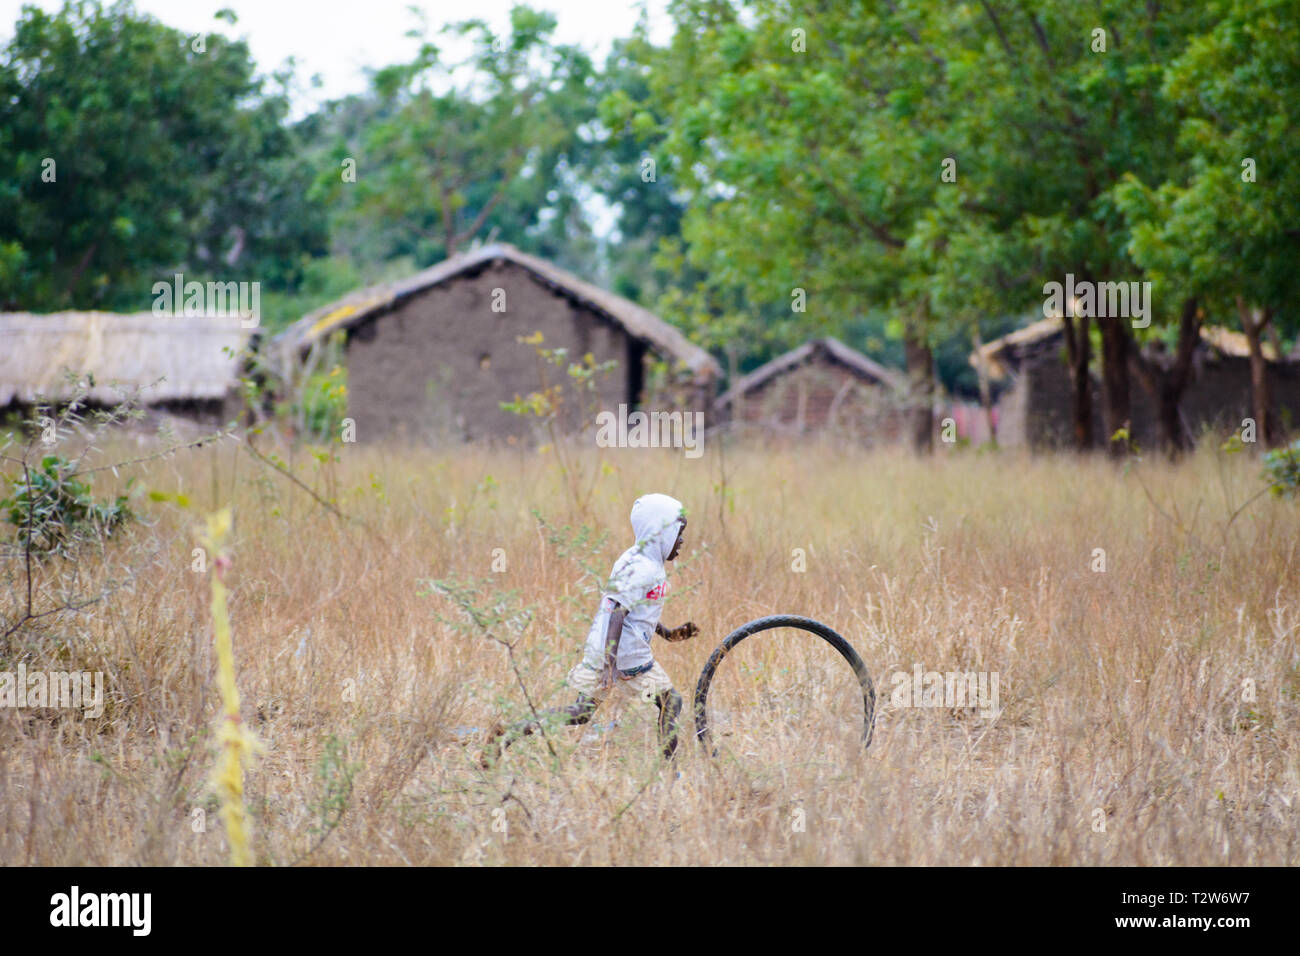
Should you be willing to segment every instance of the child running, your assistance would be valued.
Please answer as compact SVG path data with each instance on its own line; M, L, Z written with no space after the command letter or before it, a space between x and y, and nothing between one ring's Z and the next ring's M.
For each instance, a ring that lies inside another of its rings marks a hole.
M683 701L665 670L654 660L650 642L655 633L671 643L688 639L699 633L691 621L669 630L659 623L668 586L665 563L675 560L682 548L687 521L682 503L664 494L649 494L636 499L630 513L636 543L617 559L588 635L582 660L569 672L567 684L578 693L575 704L546 711L542 717L557 716L566 725L586 723L616 683L646 701L654 700L659 712L659 734L665 758L673 756L677 745L677 725ZM524 721L508 730L498 723L489 734L485 755L501 756L501 736L507 748L518 736L531 734L537 727L538 721Z

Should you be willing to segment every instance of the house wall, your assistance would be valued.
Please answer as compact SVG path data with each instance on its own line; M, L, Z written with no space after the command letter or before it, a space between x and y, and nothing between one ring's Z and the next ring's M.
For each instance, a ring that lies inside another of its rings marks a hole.
M901 438L903 419L898 401L884 387L867 382L839 363L818 355L793 369L777 375L741 396L732 411L733 419L780 434L805 434L830 430L868 444L894 442Z
M1050 358L1025 366L1016 385L1020 390L1017 420L1023 425L1023 435L1016 444L1024 444L1033 448L1054 447L1072 447L1074 443L1073 408L1073 387L1067 366ZM1093 412L1093 440L1100 443L1103 438L1103 414L1101 391L1094 376L1090 386ZM1004 425L999 430L999 441L1003 442ZM1002 422L1008 422L1008 417L1003 417Z
M1010 385L1003 391L997 402L998 420L996 439L999 445L1011 448L1025 446L1028 441L1028 425L1027 420L1029 390L1025 375L1013 374Z
M580 400L598 409L614 409L629 398L629 364L642 354L634 341L619 327L538 283L524 270L512 263L497 263L474 275L458 277L414 296L399 307L353 328L347 344L348 415L356 420L358 442L394 439L441 443L474 439L521 439L534 434L536 422L499 409L499 404L541 389L543 368L533 346L516 341L540 330L545 348L568 348L569 355L562 367L544 366L547 385L562 384L566 429L577 424L580 397L566 375L567 365L590 352L597 363L613 360L619 364L610 372L598 377L597 396ZM504 289L505 312L492 312L493 289Z
M1073 411L1073 385L1065 363L1052 358L1044 358L1025 365L1015 376L1014 383L999 401L998 443L1008 447L1026 446L1037 449L1074 447ZM1158 441L1158 426L1154 412L1155 405L1135 375L1130 376L1130 438L1143 448L1154 447ZM1104 398L1099 378L1094 372L1090 377L1090 394L1092 410L1092 440L1097 447L1104 447L1112 433L1106 420Z
M1206 361L1197 369L1198 377L1183 399L1182 410L1197 436L1202 427L1212 427L1217 433L1224 434L1240 428L1244 418L1253 416L1249 359L1242 357L1224 357L1215 361ZM1273 411L1289 433L1300 428L1300 366L1295 361L1269 364L1269 380Z
M990 440L995 432L1000 411L996 404L991 410L993 431L990 430L989 416L978 402L952 401L938 412L942 431L943 419L952 417L958 439L967 441L976 446L982 445Z
M1270 367L1273 406L1279 422L1289 435L1293 435L1300 431L1300 362L1291 361L1284 364L1274 365Z

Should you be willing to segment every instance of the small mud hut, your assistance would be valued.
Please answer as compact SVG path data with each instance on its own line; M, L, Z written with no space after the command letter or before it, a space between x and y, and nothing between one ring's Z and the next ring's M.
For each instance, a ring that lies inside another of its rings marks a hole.
M706 410L722 370L707 351L689 342L682 333L646 309L507 244L491 244L458 255L399 282L360 290L299 320L270 343L283 375L319 364L319 356L330 340L339 342L347 375L347 411L359 442L391 440L439 443L478 439L513 441L529 435L534 423L500 405L558 386L564 427L571 428L603 409L617 414L620 406ZM594 364L613 362L613 368L594 377L594 390L577 389L566 370L589 354ZM566 349L560 365L546 363L537 349Z
M1060 318L1046 318L986 344L969 358L977 369L982 360L992 382L1003 389L997 403L997 441L1006 447L1059 448L1072 446L1072 388L1065 356L1064 332ZM1220 327L1210 326L1201 329L1201 339L1194 356L1191 380L1179 403L1183 428L1193 440L1207 430L1222 434L1241 428L1242 420L1252 415L1249 351L1244 334ZM1280 359L1270 345L1266 347L1274 408L1284 426L1300 425L1300 363L1285 357ZM1159 440L1156 404L1134 368L1130 368L1130 436L1141 448L1155 447ZM1093 442L1102 447L1106 441L1101 383L1094 361L1092 377Z
M746 374L717 401L718 417L726 418L735 426L780 435L834 434L866 445L894 443L905 434L906 378L832 337L811 340Z
M235 414L238 406L238 382L242 354L254 330L244 327L240 317L167 317L149 313L127 314L70 311L50 314L0 313L0 409L26 415L36 403L64 401L84 390L87 403L107 407L133 397L142 405L208 423L218 423Z

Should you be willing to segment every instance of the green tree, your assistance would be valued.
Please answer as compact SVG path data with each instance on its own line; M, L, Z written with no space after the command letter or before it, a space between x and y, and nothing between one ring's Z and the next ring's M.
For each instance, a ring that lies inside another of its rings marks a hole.
M449 26L444 31L470 40L474 49L466 62L451 62L426 38L414 60L376 71L369 101L352 104L348 114L363 121L335 127L334 162L319 179L322 192L342 204L339 226L370 237L366 257L411 256L420 266L453 255L479 237L501 238L572 266L589 266L595 250L577 192L579 185L574 169L585 144L580 132L595 114L587 84L593 72L590 60L579 48L553 43L554 17L521 5L512 8L509 33L498 37L483 21L471 20ZM339 163L350 156L356 159L356 182L348 183L339 174Z
M1129 231L1111 191L1128 175L1161 178L1182 162L1168 147L1177 130L1178 114L1160 100L1162 68L1206 20L1198 3L1080 5L1061 0L1032 4L984 2L955 10L938 53L946 61L950 103L964 105L950 111L950 141L959 165L959 199L942 193L936 237L947 236L952 251L933 264L943 288L986 288L1005 312L1043 308L1043 284L1073 274L1078 281L1142 281L1145 277L1128 252ZM1138 356L1132 321L1124 316L1073 316L1063 315L1068 366L1073 384L1073 428L1076 447L1089 448L1092 440L1091 367L1094 353L1100 352L1103 407L1107 435L1120 431L1130 420L1130 367ZM1171 326L1183 332L1182 346L1194 346L1199 332L1181 319L1198 311L1190 296L1156 296L1152 319L1157 333ZM1115 440L1111 453L1122 454L1125 445Z
M155 274L187 266L202 270L238 271L290 282L300 255L324 248L324 218L299 200L308 179L292 159L294 147L281 122L287 107L283 95L266 93L245 45L213 32L192 38L136 11L128 1L106 7L96 0L70 0L54 15L26 6L0 56L0 297L5 307L43 309L78 307L142 308Z
M1163 96L1183 117L1177 146L1186 163L1165 180L1144 180L1134 174L1117 192L1121 207L1133 222L1132 254L1163 286L1182 288L1219 315L1237 315L1249 344L1254 415L1260 440L1272 448L1283 438L1272 408L1263 336L1271 333L1278 356L1283 352L1278 330L1294 335L1298 321L1295 303L1300 292L1300 270L1295 269L1300 247L1300 181L1290 169L1300 120L1300 4L1297 0L1225 0L1212 4L1214 26L1194 38L1163 73Z
M809 314L796 324L802 334L824 323L840 328L876 307L892 310L913 385L917 443L928 443L934 345L979 336L981 320L1043 307L1043 284L1071 273L1083 281L1137 281L1143 272L1129 254L1129 228L1112 190L1129 174L1160 182L1187 164L1169 148L1181 116L1161 99L1162 70L1214 16L1197 3L1083 6L1071 2L950 4L934 1L853 5L681 0L672 6L678 32L658 63L652 88L666 103L668 142L692 199L682 227L691 261L716 284L738 286L750 303L776 303L797 286L808 290ZM1129 318L1097 318L1107 423L1118 430L1130 414L1128 372L1135 345ZM1074 433L1079 448L1091 445L1092 317L1063 317L1074 395ZM1200 311L1186 295L1157 309L1157 328L1185 328L1182 315Z
M660 261L660 252L679 239L686 204L665 161L666 117L651 94L650 77L657 52L647 37L643 19L630 38L615 42L593 87L599 103L599 124L582 176L615 212L615 228L605 252L611 289L650 308L668 291L696 285L704 276L679 270L670 262Z
M677 29L652 78L652 91L666 103L666 145L691 205L682 227L691 262L721 299L729 288L742 290L740 308L723 313L759 342L768 316L783 314L781 339L793 340L815 332L840 332L849 320L882 303L895 307L906 319L901 323L907 363L913 379L916 443L928 447L931 440L930 404L933 385L932 316L927 290L916 283L908 241L914 219L932 202L941 157L933 120L942 102L921 95L938 81L937 69L916 43L894 43L897 24L890 13L824 3L794 16L784 4L760 2L736 6L703 0L673 5ZM890 57L869 57L872 49L890 49ZM934 175L916 175L928 163Z

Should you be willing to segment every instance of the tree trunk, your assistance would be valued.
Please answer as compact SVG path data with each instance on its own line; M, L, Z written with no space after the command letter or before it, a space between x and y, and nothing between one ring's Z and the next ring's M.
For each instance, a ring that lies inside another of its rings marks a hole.
M1274 360L1281 361L1286 354L1283 348L1283 344L1279 335L1277 328L1277 323L1269 321L1267 330L1268 338L1273 346L1275 355Z
M982 350L983 346L982 337L976 322L973 332L973 341L980 401L985 415L990 444L997 446L996 426L993 412L988 370Z
M1237 305L1243 331L1248 341L1252 396L1252 409L1256 424L1257 437L1268 448L1276 447L1278 439L1277 430L1271 408L1271 395L1267 361L1262 350L1262 337L1272 318L1271 310L1247 307L1243 299L1238 295Z
M450 258L455 254L457 245L456 238L456 228L455 215L451 205L451 192L440 184L440 199L443 237L445 249L445 257Z
M1164 379L1165 384L1158 388L1156 400L1158 421L1162 445L1171 459L1177 459L1190 445L1190 441L1186 435L1181 418L1181 396L1167 386L1167 375Z
M1108 451L1112 458L1126 457L1129 442L1115 439L1115 435L1121 429L1129 429L1131 424L1129 358L1132 347L1131 334L1127 325L1128 320L1121 317L1110 317L1098 319L1101 334L1103 355L1102 365L1105 432Z
M1192 444L1181 419L1181 399L1190 381L1195 352L1200 340L1201 318L1197 302L1194 297L1185 301L1180 318L1178 347L1172 360L1154 358L1137 350L1130 352L1138 376L1155 404L1160 432L1160 442L1171 458L1176 458Z
M933 449L933 412L934 374L932 350L926 339L924 330L919 321L905 323L904 334L904 346L909 385L908 407L909 425L908 429L914 449L919 453L931 453Z
M723 346L722 350L727 363L727 375L726 386L727 390L733 389L740 379L738 350L733 340L728 340ZM732 430L737 432L744 427L744 395L738 392L727 412Z
M1083 451L1091 450L1093 444L1092 425L1091 386L1089 371L1091 352L1089 333L1090 319L1082 316L1076 321L1068 312L1062 318L1066 341L1068 364L1072 387L1072 428L1076 450Z
M88 266L97 249L98 240L94 240L89 246L75 267L67 282L65 290L65 297L74 308L80 303L75 294L76 287L82 274ZM184 314L178 304L176 314Z

